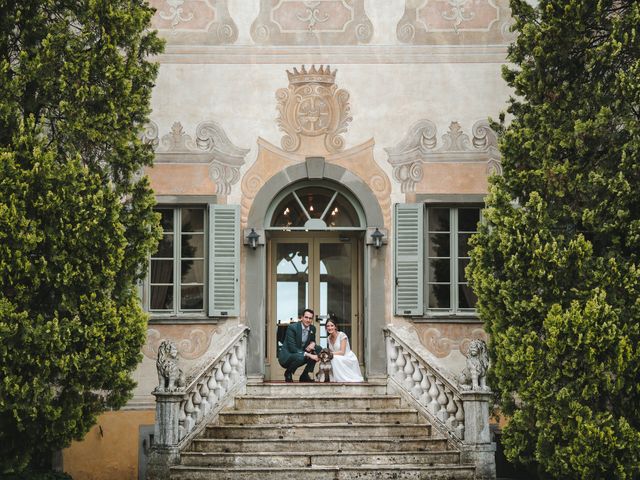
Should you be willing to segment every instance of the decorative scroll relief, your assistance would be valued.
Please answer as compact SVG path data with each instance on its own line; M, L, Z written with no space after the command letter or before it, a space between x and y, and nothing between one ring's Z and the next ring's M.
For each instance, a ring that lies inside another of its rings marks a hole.
M465 324L417 324L415 327L421 344L434 355L439 358L444 358L456 351L464 355L467 354L469 345L473 339L480 339L487 341L488 337L482 328L472 326Z
M175 343L180 353L181 357L187 360L192 360L200 358L210 347L212 339L216 332L216 328L205 327L207 331L202 328L183 327L173 326L166 326L161 333L159 329L149 328L147 331L147 340L142 349L143 354L151 359L155 358L161 344L165 339L169 339Z
M418 122L411 126L409 131L400 143L394 147L384 148L388 155L388 162L392 165L394 178L401 183L402 193L415 192L416 186L424 177L423 164L434 162L440 163L471 162L476 163L483 162L487 164L486 174L501 174L500 155L497 146L497 137L485 119L475 123L472 128L472 138L463 132L458 122L452 122L447 133L442 136L442 145L438 148L437 131L435 123L425 119Z
M513 21L511 17L508 0L407 0L404 14L397 26L398 39L403 43L424 44L467 44L490 43L508 43L514 38L509 28Z
M152 26L171 44L228 44L236 41L238 34L238 29L228 13L227 0L149 0L150 5L157 10L152 20Z
M174 122L170 132L166 134L158 141L158 127L153 123L146 127L141 138L144 142L153 145L156 151L156 163L197 164L209 163L209 176L216 185L216 193L223 195L229 195L232 186L240 179L240 168L245 162L245 157L250 150L237 147L229 140L224 131L218 124L212 121L199 123L196 129L195 141L190 135L186 134L180 122Z
M313 65L308 72L303 65L299 72L295 67L292 72L287 71L289 82L288 88L279 89L276 93L279 114L278 125L285 134L281 142L282 148L289 152L303 152L310 145L323 146L326 152L315 152L318 154L338 152L344 148L344 140L341 134L346 132L348 123L351 121L348 91L338 88L335 83L336 69L332 72L329 66L317 68ZM317 141L309 140L309 137L322 136L323 143L319 145Z
M364 0L261 0L259 14L251 27L251 35L256 43L271 44L303 45L308 43L327 45L353 45L370 42L373 29L372 24L364 10Z

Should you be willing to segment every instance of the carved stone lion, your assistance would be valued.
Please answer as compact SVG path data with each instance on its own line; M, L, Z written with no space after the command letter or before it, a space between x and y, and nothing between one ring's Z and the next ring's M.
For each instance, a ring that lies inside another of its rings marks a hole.
M462 390L476 390L487 391L489 389L486 383L486 377L489 366L489 362L486 343L484 340L476 339L469 343L466 365L461 374L458 381Z
M173 392L183 389L185 385L185 378L183 373L177 364L178 351L176 345L172 342L168 340L163 340L158 349L157 361L156 362L159 384L155 391L164 392Z

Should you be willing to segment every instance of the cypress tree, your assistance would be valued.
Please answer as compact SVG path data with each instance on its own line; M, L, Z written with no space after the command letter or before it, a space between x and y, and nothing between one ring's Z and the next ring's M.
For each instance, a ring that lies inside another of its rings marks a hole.
M542 0L534 7L521 0L511 2L518 37L509 50L509 62L502 74L515 93L508 106L508 120L494 125L499 132L504 175L493 178L482 225L476 238L469 271L473 288L479 297L478 308L490 336L491 384L497 395L498 405L509 421L502 434L508 459L537 467L546 477L574 479L625 479L640 478L640 194L640 5L637 0Z
M149 28L153 10L142 0L16 0L0 2L0 217L0 465L0 472L20 471L33 464L46 464L52 450L67 447L72 439L81 439L102 411L123 407L135 384L129 376L139 361L146 330L146 318L138 299L136 283L145 275L147 259L159 239L158 217L153 211L154 200L147 179L139 173L153 160L152 148L139 140L141 128L148 121L150 97L158 66L148 59L161 51L162 43Z

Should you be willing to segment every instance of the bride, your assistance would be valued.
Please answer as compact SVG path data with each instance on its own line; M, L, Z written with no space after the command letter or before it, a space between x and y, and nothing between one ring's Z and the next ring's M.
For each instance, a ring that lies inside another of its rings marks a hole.
M347 335L343 332L338 331L336 324L330 317L326 322L326 329L328 336L329 349L333 354L333 358L331 361L335 382L363 382L364 380L361 374L358 359L355 354L351 351Z

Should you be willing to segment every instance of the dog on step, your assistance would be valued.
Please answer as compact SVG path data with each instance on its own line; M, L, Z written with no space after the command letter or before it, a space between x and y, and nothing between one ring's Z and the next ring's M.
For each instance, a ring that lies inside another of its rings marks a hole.
M333 371L331 361L333 357L333 353L329 349L325 348L320 351L318 355L318 361L319 369L317 375L317 381L323 383L330 382L334 381Z

